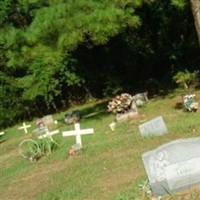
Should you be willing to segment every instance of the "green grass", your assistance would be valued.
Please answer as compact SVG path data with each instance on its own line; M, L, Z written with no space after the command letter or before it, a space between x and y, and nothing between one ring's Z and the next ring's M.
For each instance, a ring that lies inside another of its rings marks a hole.
M59 148L55 150L48 156L42 158L36 162L29 162L20 157L18 150L18 146L21 141L26 138L30 138L34 139L31 134L25 135L22 130L18 130L20 124L5 130L7 140L0 144L1 168L1 176L0 195L2 200L28 200L108 200L133 200L150 199L145 195L145 191L138 187L147 180L147 176L145 172L141 157L144 152L151 150L165 143L179 138L196 137L200 135L200 125L199 120L200 116L200 112L194 113L186 113L174 107L180 100L180 96L175 95L172 97L168 97L153 99L143 107L139 108L140 113L145 114L145 118L141 121L136 121L132 120L117 124L115 132L110 130L109 125L115 118L113 115L106 112L107 100L96 103L92 103L77 107L72 109L80 109L83 117L80 123L81 129L90 128L94 128L94 134L91 134L82 136L83 149L76 156L68 156L68 149L75 143L75 136L64 137L60 134L53 136L59 145ZM162 116L169 131L168 134L158 137L141 138L139 131L138 125L157 116ZM199 199L200 190L180 195L173 194L169 196L165 199ZM59 121L58 125L60 131L74 130L73 126L64 124L63 116L67 111L52 116ZM30 131L36 128L35 121L26 123L32 124Z

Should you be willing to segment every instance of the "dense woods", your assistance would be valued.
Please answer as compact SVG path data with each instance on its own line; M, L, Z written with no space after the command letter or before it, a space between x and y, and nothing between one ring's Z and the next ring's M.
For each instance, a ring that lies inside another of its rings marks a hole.
M0 91L1 98L0 105L0 128L9 126L23 119L27 119L68 108L73 103L83 103L89 99L111 96L123 91L134 93L147 90L150 96L173 87L172 77L176 72L186 69L192 71L200 69L200 51L198 39L200 34L199 1L175 0L133 0L14 0L1 0L0 5Z

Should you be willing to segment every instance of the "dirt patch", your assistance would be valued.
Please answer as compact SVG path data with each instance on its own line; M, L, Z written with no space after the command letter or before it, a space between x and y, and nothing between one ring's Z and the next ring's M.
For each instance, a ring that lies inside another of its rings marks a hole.
M18 157L19 156L18 149L14 147L9 147L2 155L1 153L0 165L3 167L8 167L12 165L13 163L14 161L15 163L16 157Z
M200 186L196 186L192 187L192 188L176 194L172 194L171 196L166 196L161 199L162 200L199 200L200 198Z

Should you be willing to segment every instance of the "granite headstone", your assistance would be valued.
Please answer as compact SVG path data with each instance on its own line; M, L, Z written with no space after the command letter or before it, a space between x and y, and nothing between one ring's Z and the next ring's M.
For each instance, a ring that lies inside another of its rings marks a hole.
M200 137L194 137L196 138L179 139L163 145L154 150L146 152L142 156L142 158L146 172L147 173L151 189L154 196L161 196L167 194L185 190L190 188L195 185L200 185Z
M57 121L53 119L52 115L48 115L44 117L43 116L42 120L45 126L47 126L49 131L57 129Z
M158 136L168 133L168 131L164 122L163 118L160 116L158 117L153 119L147 122L140 125L139 124L139 129L142 136L144 137L154 135Z

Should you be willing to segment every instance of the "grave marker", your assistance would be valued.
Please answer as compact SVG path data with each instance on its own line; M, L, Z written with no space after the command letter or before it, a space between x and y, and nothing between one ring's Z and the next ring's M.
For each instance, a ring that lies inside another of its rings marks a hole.
M143 92L145 93L139 93L135 95L132 97L135 102L137 106L141 106L146 103L148 102L147 92Z
M143 137L148 136L154 135L158 136L168 133L168 131L162 117L160 116L147 122L140 125L139 124L139 129L141 134Z
M200 136L195 138L179 139L180 140L173 141L163 145L154 150L146 152L142 155L142 159L147 173L150 185L154 196L161 196L169 193L178 192L183 190L188 189L196 185L200 185Z
M40 125L40 126L32 131L33 134L37 136L38 136L42 135L46 133L46 129L48 129L47 126Z
M0 136L4 135L6 133L4 132L0 132Z
M49 130L55 130L57 127L57 121L53 119L52 115L48 115L44 117L43 116L42 120L45 126L47 126Z
M82 146L81 135L92 134L94 133L94 129L82 129L81 131L80 126L80 124L78 123L76 123L74 124L75 130L71 131L66 131L62 132L63 137L68 136L76 136L76 144L80 144L81 148Z
M115 122L111 122L113 123L109 124L110 129L113 131L115 130L116 124Z
M45 137L53 138L51 136L59 133L59 130L49 131L47 126L46 128L45 126L45 134L43 134L39 136L38 135L38 139L47 138Z
M0 143L4 141L3 137L5 134L5 132L0 132Z
M24 122L22 127L17 128L19 129L23 129L26 135L28 133L27 128L30 128L32 126L30 125L26 125L26 123Z

